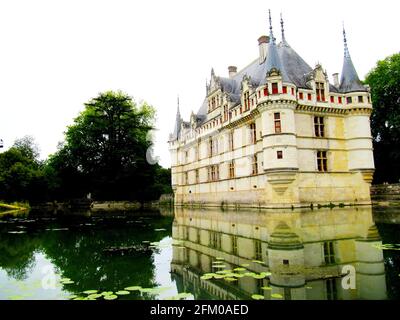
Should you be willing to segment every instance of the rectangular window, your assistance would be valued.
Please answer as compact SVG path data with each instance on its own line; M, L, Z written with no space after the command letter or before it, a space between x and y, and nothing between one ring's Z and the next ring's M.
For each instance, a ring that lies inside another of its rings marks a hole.
M330 96L330 102L333 103L334 103L334 96Z
M214 146L213 139L211 138L209 138L209 157L213 156L214 152Z
M189 152L187 151L185 151L185 163L189 162L188 161L189 156L188 158L188 156Z
M283 159L283 151L277 151L277 159Z
M217 232L210 231L210 245L212 248L219 249L221 248L221 234Z
M352 102L352 97L346 97L346 100L347 104L351 104Z
M337 294L336 279L327 279L326 282L327 300L337 300Z
M233 151L234 149L234 131L232 131L234 130L230 131L228 135L229 151Z
M258 162L257 155L253 155L252 160L252 175L257 175L258 173Z
M304 97L302 92L300 92L299 95L299 99L302 100L303 100Z
M233 159L230 163L229 161L229 178L231 179L235 177L235 164Z
M358 103L363 103L364 101L363 96L358 96Z
M218 165L214 165L212 166L211 167L211 181L217 181L219 178L219 167Z
M283 88L283 93L286 94L287 92L287 86L283 86L282 90Z
M315 116L314 119L314 128L315 136L318 137L324 137L324 118L319 116Z
M185 185L189 183L188 178L188 172L185 172L184 175L184 183Z
M261 92L259 90L258 92L258 98L262 97L261 96Z
M228 121L228 107L226 104L224 107L224 122L227 121Z
M264 96L268 96L268 87L265 87L263 91L264 91Z
M260 240L254 240L254 246L255 254L254 256L255 260L262 260L262 245Z
M278 83L272 83L272 94L278 94Z
M342 97L338 97L338 103L341 104L342 104Z
M294 88L291 88L291 93L294 97L295 93Z
M320 82L316 82L316 89L317 101L325 101L325 96L324 83Z
M325 264L334 264L335 262L334 246L333 241L326 241L328 242L324 242L324 254Z
M309 92L308 96L308 100L311 101L312 100L312 96Z
M237 255L238 254L237 249L238 249L237 244L237 236L233 235L232 236L231 240L232 242L232 253L233 255Z
M197 185L199 182L199 169L196 169L195 172L195 179Z
M245 111L249 110L250 108L250 104L249 93L248 91L244 93L244 101Z
M317 151L317 163L318 171L321 172L326 172L327 170L327 152L325 151Z
M274 123L275 133L281 133L281 124L280 113L274 113Z
M255 123L251 123L250 126L250 139L251 143L255 144L257 142L256 131L256 125Z

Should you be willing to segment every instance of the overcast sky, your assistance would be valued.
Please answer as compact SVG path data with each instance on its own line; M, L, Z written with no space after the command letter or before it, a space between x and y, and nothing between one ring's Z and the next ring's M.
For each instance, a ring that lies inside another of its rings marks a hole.
M157 128L155 152L161 159L160 164L167 167L170 163L167 141L175 120L177 100L179 94L182 115L187 121L192 110L197 111L205 95L205 85L213 66L217 75L228 76L228 65L236 65L239 70L258 57L258 37L268 33L268 9L271 9L275 36L280 41L279 13L283 12L286 39L311 67L320 62L328 73L341 72L343 56L342 21L345 23L350 53L361 80L378 61L400 50L399 1L391 0L369 1L342 0L320 1L203 0L199 1L169 0L130 1L126 0L19 0L0 1L0 139L4 140L5 150L20 136L33 135L40 147L42 159L56 151L57 143L63 140L63 132L83 108L83 104L104 90L122 90L138 100L145 100L157 109Z

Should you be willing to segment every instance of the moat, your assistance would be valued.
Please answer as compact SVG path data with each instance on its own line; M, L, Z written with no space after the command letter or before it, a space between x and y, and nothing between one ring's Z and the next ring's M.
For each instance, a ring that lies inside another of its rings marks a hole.
M105 300L182 299L339 300L368 299L400 299L400 209L361 207L307 210L267 211L248 210L230 211L175 208L174 212L163 210L159 213L128 214L124 213L55 215L33 212L0 212L0 300L75 299Z

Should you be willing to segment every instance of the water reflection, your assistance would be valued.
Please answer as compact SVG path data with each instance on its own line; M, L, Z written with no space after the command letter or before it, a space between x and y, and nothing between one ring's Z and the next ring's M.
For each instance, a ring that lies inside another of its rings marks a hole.
M359 207L297 211L242 211L198 210L181 208L176 209L172 232L177 244L173 245L173 257L171 268L180 287L179 291L192 291L196 299L248 299L261 296L265 299L284 299L288 300L309 299L335 300L340 299L387 299L387 294L383 253L379 246L382 242L373 220L371 207ZM207 273L218 274L220 279L203 280L199 277ZM240 275L233 280L235 273Z

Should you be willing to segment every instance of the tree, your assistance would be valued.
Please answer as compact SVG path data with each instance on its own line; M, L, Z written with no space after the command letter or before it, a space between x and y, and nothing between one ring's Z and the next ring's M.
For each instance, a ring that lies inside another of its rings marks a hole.
M11 201L27 200L31 202L42 201L46 199L48 191L46 178L43 171L43 166L38 159L39 155L38 148L33 137L27 136L21 139L17 139L10 149L0 154L0 199Z
M390 182L399 182L400 176L400 54L394 54L381 61L379 61L374 69L370 71L366 78L365 82L370 86L373 107L373 111L371 117L371 128L373 137L375 166L376 168L374 180L375 183Z
M49 165L56 171L61 182L61 189L68 196L83 196L90 192L95 199L103 200L134 199L143 201L155 198L155 194L151 192L154 181L157 166L149 164L146 159L146 151L152 145L148 138L148 134L153 128L155 113L154 108L145 103L138 105L127 95L121 92L108 91L91 100L85 104L85 110L74 120L74 124L69 126L65 134L65 143L61 146L56 154L49 159Z

